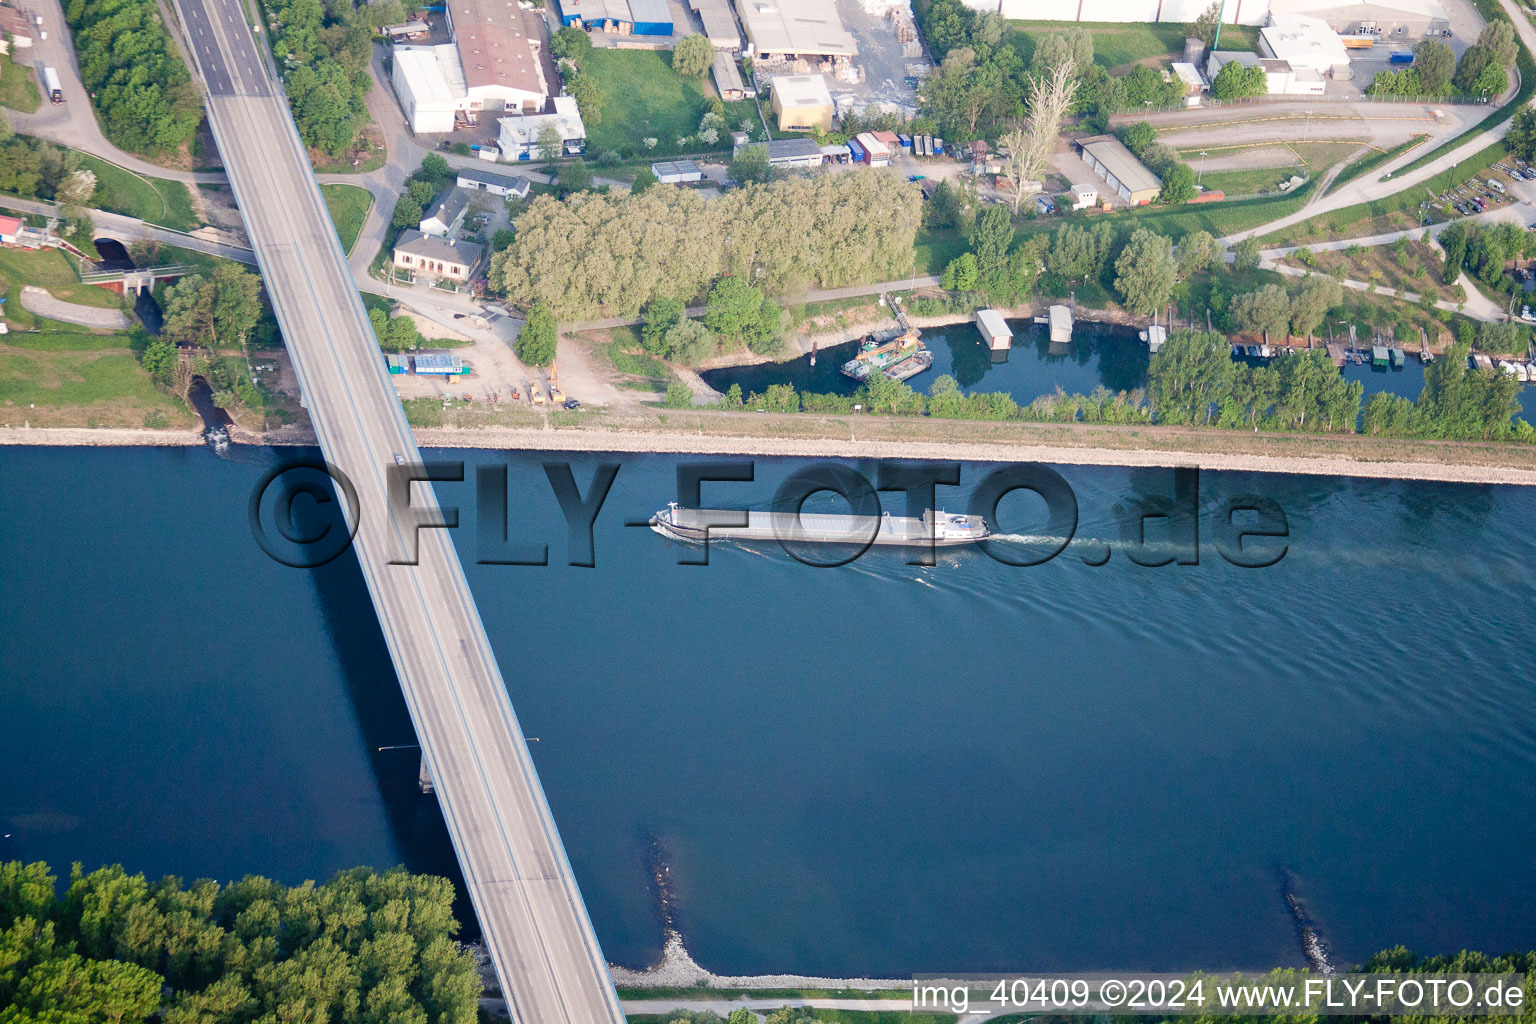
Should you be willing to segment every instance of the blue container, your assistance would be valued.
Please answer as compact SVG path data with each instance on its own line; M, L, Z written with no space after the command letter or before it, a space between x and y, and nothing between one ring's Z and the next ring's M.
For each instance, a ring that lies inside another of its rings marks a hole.
M1414 60L1414 54L1410 52L1395 52L1389 57L1389 62L1393 64L1411 64Z

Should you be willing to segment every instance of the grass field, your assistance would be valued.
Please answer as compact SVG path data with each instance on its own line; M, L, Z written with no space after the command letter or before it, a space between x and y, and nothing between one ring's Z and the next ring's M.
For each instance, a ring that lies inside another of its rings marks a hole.
M1094 62L1107 68L1118 69L1153 58L1182 59L1187 26L1182 23L1104 23L1057 21L1012 21L1011 26L1027 42L1023 48L1026 61L1032 56L1039 37L1075 26L1087 29L1091 34L1094 47ZM1257 30L1244 26L1223 25L1221 35L1221 49L1254 51L1257 40Z
M146 178L93 156L80 154L81 166L96 174L98 190L95 202L99 208L139 218L148 222L183 231L192 231L201 225L192 209L191 197L186 185L180 182L157 178Z
M1312 255L1312 269L1327 274L1337 273L1348 279L1376 283L1380 286L1432 295L1435 299L1455 301L1455 296L1451 288L1442 282L1439 271L1440 259L1426 243L1418 240L1406 241L1389 246L1357 247L1340 251L1322 251ZM1305 263L1293 257L1283 262L1292 266L1305 267Z
M0 294L6 297L6 319L14 326L24 330L34 329L71 334L83 333L79 327L60 323L35 315L20 305L20 295L23 285L33 285L45 288L56 297L65 301L102 308L120 307L121 300L115 293L79 282L70 257L55 249L35 251L12 249L0 249Z
M967 241L957 228L935 230L919 229L914 244L914 261L916 273L923 275L939 275L948 263L965 252L968 247Z
M0 55L0 106L28 113L35 111L41 103L41 96L32 74L26 67L17 64L7 55Z
M373 201L372 194L362 187L345 184L334 183L320 185L329 212L344 251L349 255L355 245Z
M603 90L600 123L587 122L589 151L616 150L627 158L639 155L658 157L677 153L729 149L729 134L722 133L722 142L712 146L691 142L680 147L677 140L694 135L707 108L702 79L685 78L672 72L670 51L596 49L589 55L587 70ZM726 122L732 130L745 118L757 119L752 102L727 103ZM642 141L646 137L658 139L655 149L645 150Z
M144 426L147 419L167 425L183 425L190 420L183 403L157 389L134 355L124 348L93 351L51 351L23 350L7 344L0 347L0 421L16 424L29 421L32 425Z

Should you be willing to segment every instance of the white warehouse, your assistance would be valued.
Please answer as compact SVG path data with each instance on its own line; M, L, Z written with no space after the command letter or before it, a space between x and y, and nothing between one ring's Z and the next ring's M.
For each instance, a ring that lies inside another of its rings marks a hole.
M1041 0L962 0L967 6L977 10L998 12L1008 19L1027 20L1048 20L1043 16L1048 13L1057 18L1062 14L1070 14L1069 20L1084 22L1193 22L1210 6L1210 0L1077 0L1062 11L1053 8L1048 11ZM1257 26L1267 24L1270 6L1269 0L1227 0L1224 23Z

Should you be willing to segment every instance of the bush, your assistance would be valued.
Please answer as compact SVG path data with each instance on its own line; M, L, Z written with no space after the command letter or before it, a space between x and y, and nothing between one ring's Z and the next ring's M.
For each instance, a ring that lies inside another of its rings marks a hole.
M548 306L538 302L530 311L526 322L518 334L514 344L515 354L526 365L537 367L547 366L554 361L557 348L557 331L555 319Z
M689 408L692 404L692 392L686 385L674 380L668 384L663 405L669 408Z

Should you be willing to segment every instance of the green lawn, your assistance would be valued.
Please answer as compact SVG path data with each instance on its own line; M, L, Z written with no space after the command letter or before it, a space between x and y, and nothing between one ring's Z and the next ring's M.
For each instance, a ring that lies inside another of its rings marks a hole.
M1188 26L1182 23L1104 23L1057 21L1011 21L1011 25L1027 44L1022 48L1027 61L1031 57L1039 37L1075 26L1087 29L1091 34L1094 47L1094 62L1107 68L1118 68L1151 58L1181 59ZM1244 26L1223 25L1221 33L1221 49L1226 50L1254 50L1257 39L1257 30Z
M946 265L968 250L968 242L957 228L931 230L919 228L914 245L915 270L919 275L940 275Z
M332 183L321 185L321 190L344 251L349 255L355 245L373 201L371 193L359 186Z
M28 113L35 111L41 103L40 91L35 83L32 73L25 67L17 64L7 55L0 55L0 106Z
M645 156L660 157L674 153L729 149L729 135L722 132L722 142L710 147L693 141L679 147L677 139L693 136L707 107L702 79L685 78L672 72L669 51L595 49L589 56L587 70L602 89L602 104L599 124L587 122L589 151L615 150L625 157ZM732 130L745 118L757 119L752 102L726 103L726 121ZM641 140L648 137L657 139L656 148L646 151Z
M152 413L167 421L182 422L187 418L181 402L157 389L134 355L126 351L18 351L0 345L0 417L10 424L30 420L34 425L56 419L57 412L68 409L68 421L92 425L141 426Z
M99 208L139 218L148 222L183 231L195 230L200 224L193 211L190 193L184 183L165 179L144 177L88 154L80 154L81 165L96 174L98 190L95 202Z
M118 307L121 300L112 292L79 283L71 257L56 249L38 250L0 249L0 295L7 297L5 318L15 327L29 331L35 329L74 335L83 333L78 326L59 323L33 314L20 305L20 294L24 285L33 285L45 288L55 296L66 301L104 308Z
M1306 176L1305 168L1295 165L1287 167L1253 168L1241 170L1203 173L1199 182L1208 190L1220 190L1232 196L1254 195L1263 192L1272 192L1292 175Z

